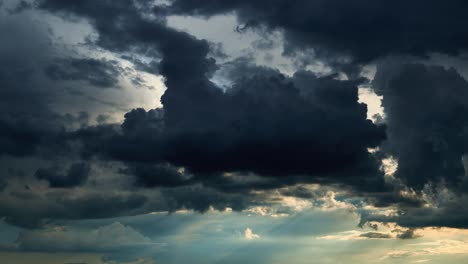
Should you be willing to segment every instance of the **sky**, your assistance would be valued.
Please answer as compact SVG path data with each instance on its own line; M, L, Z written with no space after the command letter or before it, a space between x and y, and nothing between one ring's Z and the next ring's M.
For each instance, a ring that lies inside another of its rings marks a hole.
M463 264L468 262L468 32L468 2L461 0L355 0L222 0L1 0L0 5L0 151L0 264L138 264L221 263L298 264L427 263Z

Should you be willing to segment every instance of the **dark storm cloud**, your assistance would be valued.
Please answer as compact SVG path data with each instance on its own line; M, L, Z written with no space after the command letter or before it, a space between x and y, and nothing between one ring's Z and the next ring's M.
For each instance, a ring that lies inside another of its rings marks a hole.
M161 99L164 110L152 110L147 112L141 109L134 110L126 114L120 133L111 134L110 139L94 141L101 128L79 131L77 135L86 135L94 143L86 145L89 153L99 149L107 156L128 162L168 162L176 166L183 166L197 174L221 173L227 171L246 171L268 176L308 175L324 177L340 177L346 182L359 186L382 185L377 161L367 152L367 148L376 146L385 138L384 129L376 126L366 119L366 106L357 102L357 86L359 82L335 80L333 76L320 78L309 72L299 72L291 79L266 68L238 80L225 93L208 79L217 68L214 59L208 57L210 50L209 43L166 27L163 19L151 20L142 16L142 11L131 1L94 3L90 1L68 2L50 0L42 2L41 6L48 10L82 16L89 19L99 33L96 44L114 51L148 50L161 57L160 72L165 78L167 89Z
M68 58L66 59L58 59L53 63L46 67L45 72L47 76L53 80L64 80L68 81L81 80L98 87L106 88L117 87L118 83L118 78L121 71L116 61L110 61L103 59L102 60L87 58Z
M76 117L80 127L77 131L64 130L64 123L70 116L53 113L46 104L56 99L47 87L48 81L66 81L102 87L116 87L121 70L115 61L49 56L42 58L38 43L24 49L30 53L12 55L17 43L27 43L28 38L42 40L43 36L30 36L28 29L19 30L13 41L0 43L0 58L7 63L0 65L0 91L0 154L31 156L46 148L57 156L68 150L71 157L77 150L88 163L98 156L101 161L121 162L120 174L132 175L136 187L155 187L158 196L103 191L102 195L79 188L65 188L83 185L91 172L87 163L76 163L69 168L50 167L37 170L35 177L49 182L51 188L45 195L31 188L7 190L0 201L0 216L6 216L6 222L33 228L47 219L70 219L99 218L146 213L153 211L188 209L204 212L212 208L241 210L266 200L250 191L271 189L298 183L327 183L350 186L359 192L372 193L381 205L398 204L410 213L392 221L408 226L461 224L459 216L452 217L460 222L430 222L436 211L417 207L419 202L387 193L378 158L382 155L393 155L401 161L396 177L419 190L427 183L443 180L454 186L462 182L463 168L461 161L464 151L466 82L453 70L417 65L386 69L380 68L374 83L375 90L383 96L390 136L381 153L370 154L367 149L379 146L386 137L385 128L366 119L366 105L358 103L358 86L368 81L357 78L359 65L338 63L336 58L347 54L360 63L396 53L423 55L434 51L455 54L467 45L464 29L467 22L461 1L445 4L425 0L424 8L418 9L422 1L407 3L400 1L287 1L195 1L177 0L166 10L157 9L155 18L150 1L40 0L38 7L78 22L84 18L96 31L98 37L90 44L130 59L139 70L162 75L167 89L161 99L164 108L151 110L135 109L127 113L122 124L102 124L87 127L87 117ZM247 28L285 29L286 51L291 53L306 47L313 47L322 56L329 58L332 66L348 73L352 80L339 80L338 75L319 76L307 71L299 71L288 77L274 69L256 66L242 58L219 66L213 58L213 46L208 42L168 27L161 13L211 15L235 10ZM221 66L219 74L232 82L223 89L210 80ZM316 194L297 189L284 194L313 199ZM441 211L453 213L455 207L447 205ZM37 77L39 73L47 75L47 81ZM38 61L47 67L32 67ZM11 28L0 25L1 30L8 32ZM364 215L363 221L376 216ZM48 48L49 39L41 42ZM73 148L63 149L69 143Z
M130 194L85 192L73 195L68 195L67 191L50 192L46 194L42 194L29 190L22 190L14 193L6 194L2 194L2 198L0 204L0 213L4 218L5 222L15 225L30 228L34 228L51 221L59 219L79 219L104 218L140 214L144 212L142 208L147 201L147 197L139 194Z
M411 64L403 65L390 63L380 66L373 82L373 87L377 94L383 95L382 105L385 110L386 122L388 126L388 140L384 145L384 150L398 160L398 167L395 176L401 179L409 186L420 190L428 183L438 184L443 182L453 188L461 187L459 191L465 191L463 186L465 172L462 160L463 156L468 150L468 123L466 117L468 113L468 104L466 100L468 96L468 82L453 69L447 69L440 66L427 66L419 64Z
M146 162L135 162L133 163L128 163L126 169L122 169L120 172L126 175L132 175L135 177L137 186L150 187L155 187L159 186L166 187L173 187L186 185L191 183L189 175L185 175L183 172L174 167L169 164L154 163Z
M414 190L419 198L415 197L414 203L398 202L398 195L384 199L379 199L379 203L390 201L394 203L399 203L400 211L398 215L388 217L362 214L363 221L370 221L395 222L402 226L413 228L419 228L427 226L442 226L466 228L467 213L465 209L467 184L465 158L468 148L467 144L468 140L466 117L468 113L468 105L466 101L468 97L468 83L454 68L445 68L441 66L429 66L421 64L408 64L392 61L387 61L379 66L372 86L376 93L383 96L382 104L384 108L388 139L382 144L382 154L391 156L398 160L398 167L395 173L395 177ZM414 237L412 230L398 235L401 239ZM431 207L423 206L425 202L420 198L423 194L430 198Z
M167 103L174 104L174 110L167 108L147 111L136 109L126 114L125 119L120 129L106 129L102 127L80 129L75 135L85 143L85 153L96 152L105 157L109 157L128 162L168 162L177 166L181 166L198 175L205 175L239 171L251 172L270 177L284 177L285 184L293 181L287 177L299 176L296 181L316 181L318 177L329 178L330 182L336 181L362 187L381 188L383 184L377 161L367 152L367 148L377 146L385 137L383 127L377 127L366 119L366 106L357 103L357 83L335 80L332 76L319 78L309 72L299 72L291 79L281 75L271 76L258 75L254 77L241 79L224 93L216 87L213 91L217 96L207 103L203 97L198 103L185 101L179 102L177 96ZM138 174L150 185L149 175L158 175L149 173L148 168L155 169L159 166L141 163L135 163L126 171ZM161 173L173 176L175 181L179 178L177 173ZM208 108L197 114L199 104Z
M102 125L91 127L86 127L73 132L72 138L77 139L82 145L82 155L88 158L98 153L103 159L115 159L130 162L157 162L162 161L161 155L164 137L164 126L163 113L162 109L158 109L146 111L140 108L126 113L124 122L120 125Z
M357 103L357 84L345 81L338 81L331 78L318 78L307 72L301 72L290 79L281 75L271 76L257 75L251 78L244 78L235 83L225 94L215 90L208 98L192 98L192 102L180 101L180 96L168 98L172 93L170 86L163 99L167 129L169 134L167 159L178 165L185 166L195 172L250 171L264 175L277 176L292 175L325 175L329 174L344 175L375 173L367 147L377 146L385 136L383 129L375 126L365 117L366 107ZM196 109L201 105L208 109Z
M256 196L245 193L233 193L231 194L209 188L204 188L200 186L188 186L186 187L182 187L175 189L163 189L162 194L166 201L166 206L168 206L168 210L172 212L182 209L191 209L198 212L205 212L212 208L222 211L227 208L230 208L236 211L240 211L247 208L248 206L253 205L253 201Z
M361 218L361 223L372 221L387 223L397 223L401 226L412 228L439 227L468 228L467 222L468 220L468 213L466 209L464 209L464 203L466 203L466 198L459 198L460 201L453 201L452 203L446 204L437 208L420 208L402 209L397 216L369 215L364 214ZM402 234L405 237L411 234L406 234Z
M205 186L210 187L229 194L247 194L252 191L257 190L269 190L281 187L298 182L307 182L307 179L292 176L276 178L272 177L263 177L251 173L239 172L234 173L215 173L194 175L193 181L199 181Z
M395 54L408 54L423 56L431 52L438 52L452 54L456 54L461 50L468 48L468 36L465 29L468 25L468 19L465 14L468 4L462 0L458 0L447 2L436 0L418 0L409 2L402 0L385 0L381 1L363 0L354 1L328 0L319 0L315 1L297 0L292 1L286 0L269 1L229 0L225 1L203 0L173 0L164 8L158 7L155 13L168 14L184 14L208 16L235 11L239 18L244 28L259 28L280 29L284 30L287 42L285 48L287 53L293 53L308 47L314 48L316 53L326 58L338 55L347 55L352 57L355 61L364 62L380 57Z
M55 115L43 116L35 114L22 113L14 116L15 117L7 116L12 112L3 114L0 120L0 145L1 147L0 154L4 154L22 156L33 154L42 145L47 145L50 147L54 145L52 137L60 134L60 127L53 121L57 118ZM50 145L46 143L46 142L52 143Z
M99 34L98 38L95 43L100 46L113 51L141 52L144 56L159 60L161 51L166 57L166 63L169 63L171 54L177 61L182 57L187 56L185 60L195 63L192 67L199 66L199 71L204 71L205 66L213 65L211 61L204 58L204 51L208 49L208 42L197 40L189 34L178 32L165 26L165 18L159 17L152 19L146 17L147 6L150 2L142 1L132 1L126 0L117 2L107 1L103 1L97 4L93 1L67 1L45 0L39 2L39 6L48 10L66 15L72 15L87 18L95 28Z
M0 33L9 36L1 41L0 46L0 102L0 155L27 156L41 155L46 156L61 156L71 154L63 140L66 138L66 128L85 125L88 114L82 111L76 116L72 114L54 109L52 105L56 104L69 105L71 100L67 90L63 88L61 80L67 79L84 80L86 84L91 83L97 86L107 86L115 84L119 68L113 61L81 58L81 59L66 57L62 58L58 55L69 51L59 49L55 43L50 29L42 17L36 18L30 9L12 14L0 12ZM55 77L55 80L48 78L46 72Z
M6 188L7 184L8 183L4 180L6 179L0 178L0 192L4 190Z
M0 33L10 36L4 39L0 44L0 82L1 86L0 91L0 155L6 154L22 156L34 153L41 144L49 140L55 135L60 134L62 127L60 123L61 117L51 111L45 102L55 96L47 91L47 84L38 73L41 64L53 52L48 34L47 29L40 24L34 24L26 15L10 15L0 14ZM12 30L16 34L9 34Z
M207 188L200 184L180 186L176 187L169 179L157 179L165 175L156 175L155 178L147 179L152 181L149 186L155 184L162 185L161 182L152 183L157 180L164 180L170 184L163 183L164 186L171 186L155 189L147 192L143 189L110 190L106 189L99 189L95 190L83 187L77 188L55 188L46 192L38 190L34 187L13 188L7 187L4 192L0 192L0 214L7 223L25 228L32 229L49 224L58 224L72 220L109 218L147 214L153 212L174 212L180 210L192 210L203 213L213 208L217 210L223 210L228 207L238 211L248 208L248 206L256 204L255 200L260 204L268 198L257 194L241 193L228 193L212 188Z
M274 70L235 62L229 77L234 83L225 91L209 80L218 67L210 56L210 43L167 27L163 18L154 19L144 12L146 2L122 1L51 1L40 1L40 7L74 19L85 18L99 34L93 45L121 54L141 54L151 59L148 68L160 62L153 70L164 76L167 90L162 98L163 109L148 110L136 109L127 113L122 124L87 126L89 114L69 115L51 110L51 103L68 103L60 100L61 89L57 89L60 82L108 87L115 86L120 69L113 61L58 56L52 45L47 27L31 30L35 22L27 20L27 14L3 17L7 23L0 23L0 32L15 32L12 37L0 42L0 82L0 155L30 158L47 157L51 165L40 165L34 176L10 180L0 195L0 214L8 223L33 228L58 219L101 218L185 209L205 212L211 208L241 210L267 199L250 193L254 189L268 189L298 182L328 182L352 185L366 191L382 188L383 183L377 160L367 152L367 148L376 146L385 138L384 129L366 120L366 106L357 102L358 81L339 81L334 76L318 77L309 72L300 72L292 77L286 77ZM160 187L151 195L137 193L144 190L126 186L125 191L107 186L91 187L84 184L89 177L90 165L96 155L106 161L121 161L124 167L120 172L133 175L137 187ZM38 179L50 183L46 191L34 185ZM65 127L68 122L78 123L80 128L74 132ZM66 163L58 163L57 158L65 159ZM56 164L73 164L67 168ZM267 177L250 177L252 173ZM78 159L76 153L79 149L82 156ZM235 178L224 172L234 172ZM82 158L87 163L78 163ZM241 76L242 71L250 72Z
M78 186L84 184L88 178L90 171L90 165L85 163L75 163L70 166L66 172L57 167L43 168L37 170L35 174L35 178L42 180L46 180L51 188L66 188Z

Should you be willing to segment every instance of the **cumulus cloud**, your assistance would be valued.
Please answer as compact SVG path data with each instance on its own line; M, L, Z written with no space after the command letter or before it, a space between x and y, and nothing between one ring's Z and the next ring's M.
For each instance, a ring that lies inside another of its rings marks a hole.
M410 246L418 248L414 250L397 250L388 252L387 254L381 257L381 259L393 258L398 259L403 259L413 257L423 257L443 255L452 255L465 254L467 249L468 245L466 241L453 240L447 239L449 240L439 240L434 242L413 244Z
M453 68L449 69L439 66L427 66L419 64L388 63L380 66L373 82L373 86L376 93L383 96L382 105L385 109L386 121L388 128L388 140L384 146L385 150L398 161L398 167L395 173L395 177L400 178L409 186L421 190L427 183L436 185L443 182L453 188L463 185L465 171L462 159L467 150L465 129L467 125L464 116L467 112L468 106L462 98L468 97L468 82Z
M246 228L244 232L244 236L247 240L251 240L260 238L261 237L257 234L253 233L253 232L250 228Z

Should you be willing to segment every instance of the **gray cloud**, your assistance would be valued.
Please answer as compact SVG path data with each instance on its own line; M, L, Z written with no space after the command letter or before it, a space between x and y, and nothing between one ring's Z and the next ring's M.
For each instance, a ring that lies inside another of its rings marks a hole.
M382 106L385 110L385 121L388 126L388 140L384 145L386 152L398 159L398 169L395 176L401 179L409 186L421 190L427 183L436 185L443 182L453 188L464 191L464 170L462 159L468 149L466 143L468 138L466 131L468 124L465 117L468 112L468 105L464 100L468 95L468 82L453 69L446 69L440 66L426 66L419 64L385 64L380 67L373 82L374 91L383 96Z
M72 194L65 190L64 191L48 192L44 194L34 192L33 190L26 189L1 194L0 211L0 215L4 216L5 221L12 224L30 228L34 228L47 223L47 222L59 219L77 219L100 218L106 218L118 216L139 214L145 212L141 209L147 201L146 196L135 194L124 194L105 192L86 191Z
M375 232L368 232L360 235L360 237L364 237L374 239L388 239L392 238L391 235L383 233Z
M276 1L272 6L271 1L230 0L220 2L214 1L182 0L175 0L165 7L155 9L158 14L184 14L206 16L235 12L242 24L239 28L243 29L252 28L283 29L286 37L285 53L301 52L304 48L312 47L320 57L349 56L358 62L365 62L381 57L398 54L409 54L419 56L424 56L431 52L455 54L468 47L468 41L464 29L468 23L464 11L467 5L463 0L448 3L435 0L431 1L418 0L410 3L402 0L394 1L390 0L380 1L363 0L348 2L338 0L300 1Z
M103 59L102 60L87 58L63 58L57 60L45 68L46 75L53 80L59 80L74 81L79 80L86 81L88 84L104 88L114 88L118 87L118 78L122 71L116 61L110 61Z
M60 168L55 167L38 169L35 174L35 177L41 180L46 180L51 188L64 188L77 186L85 183L87 179L90 172L90 168L89 164L83 163L73 163L68 169L64 175Z

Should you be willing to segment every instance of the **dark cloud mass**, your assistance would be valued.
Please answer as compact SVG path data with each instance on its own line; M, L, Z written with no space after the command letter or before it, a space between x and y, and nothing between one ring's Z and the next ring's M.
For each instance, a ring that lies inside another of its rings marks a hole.
M466 227L467 213L463 204L466 202L467 182L464 157L467 152L466 116L468 111L466 100L468 93L468 83L454 68L445 68L441 66L429 66L421 64L408 64L396 62L391 62L379 66L373 85L376 92L384 97L382 103L385 110L388 140L381 145L386 153L398 160L398 167L395 173L395 177L403 181L405 185L420 193L424 192L428 197L432 207L415 206L403 206L402 210L398 216L387 217L363 215L363 220L371 221L396 222L403 226L417 228L427 226ZM413 236L412 232L398 235L404 238Z
M274 195L316 200L314 204L326 206L325 191L312 191L301 185L315 183L357 196L377 207L395 206L397 213L388 216L378 215L360 208L362 227L367 221L395 222L410 229L396 235L400 239L415 238L414 228L429 226L466 227L467 212L460 209L467 198L467 145L468 83L456 69L436 65L429 58L433 52L458 56L468 48L466 1L384 1L297 0L253 1L173 0L161 5L145 0L100 1L88 0L38 0L30 2L21 1L17 9L0 10L0 33L11 36L0 42L0 165L6 173L0 175L0 215L7 223L32 228L58 220L103 218L187 209L203 212L231 208L238 211L279 201ZM284 35L283 59L296 60L296 54L307 54L295 72L283 72L270 55L272 65L257 65L254 57L221 54L222 44L199 38L169 26L168 17L177 15L206 17L234 13L238 20L237 35L252 30L258 33L252 47L257 51L273 50L276 44L265 36L274 31ZM161 77L166 89L154 100L153 109L144 109L136 89L124 99L124 115L88 107L89 97L112 106L122 89L142 86L155 76ZM367 119L367 105L360 102L359 88L368 85L382 98L383 115L377 123ZM396 172L385 177L382 162L384 158L397 160ZM77 43L57 43L76 33L86 30L90 33ZM361 77L363 67L378 64L374 80ZM360 237L388 239L395 236L369 231ZM311 62L324 68L316 71ZM353 207L365 206L353 200Z
M192 102L197 105L212 106L204 113L192 110L191 105L180 102L169 101L170 86L163 98L170 147L168 158L174 162L200 172L235 171L250 171L267 175L312 174L342 174L351 174L355 171L372 171L372 166L365 168L371 159L365 148L376 146L384 137L383 131L365 119L366 107L357 103L357 87L354 83L317 78L311 73L299 73L291 80L280 75L268 77L258 76L241 80L225 93L217 95L210 104L200 97L200 102ZM337 106L333 100L343 100L343 104ZM177 112L165 107L171 104ZM347 133L336 133L345 127ZM328 134L327 139L321 136ZM192 121L197 119L197 125ZM334 88L328 89L327 85Z
M245 28L253 28L265 26L269 29L277 29L284 30L287 42L285 51L293 53L307 47L313 47L318 54L328 57L339 55L350 56L358 62L364 62L384 56L399 54L409 54L420 56L433 52L456 54L468 47L468 38L465 29L468 25L468 20L464 13L467 7L466 1L460 0L447 2L436 0L418 0L409 2L402 0L385 0L381 1L363 0L354 1L328 0L318 0L314 1L300 0L291 1L287 0L268 1L230 0L225 1L205 0L174 0L165 8L155 9L161 13L210 16L235 11Z
M384 145L388 152L398 159L398 169L395 176L404 180L405 184L420 190L428 183L438 184L442 181L452 187L463 186L465 172L463 162L463 156L467 150L467 124L468 105L466 101L468 97L468 82L453 69L447 69L440 66L427 66L419 64L408 64L402 65L390 63L380 66L373 82L373 87L378 94L383 95L382 103L385 111L388 128L388 142ZM463 187L459 189L464 192L467 190Z
M6 192L1 194L2 198L0 204L0 214L4 216L4 220L9 223L20 226L30 228L35 228L57 219L77 219L104 218L140 214L144 212L142 208L147 201L147 197L142 195L134 194L130 194L85 192L74 195L68 195L67 190L62 190L45 194L32 192L29 190L21 190L9 195Z
M375 147L385 138L384 129L376 126L366 119L366 106L357 103L357 84L349 81L338 81L330 77L319 78L308 72L299 72L291 80L281 75L268 77L258 76L241 80L225 93L212 89L217 98L210 102L205 102L206 98L200 98L198 103L193 96L190 104L185 101L179 102L181 96L174 98L175 102L167 101L171 86L164 96L164 113L160 110L151 110L147 112L141 109L134 110L126 114L120 133L112 133L101 140L86 145L85 152L90 153L99 149L103 155L129 162L169 162L175 165L184 167L195 173L216 173L240 171L251 172L266 176L283 177L295 176L336 177L341 178L345 182L358 184L362 187L368 184L375 188L379 189L379 171L377 161L367 152L367 148ZM135 163L130 166L130 170L141 175L148 175L148 169L161 167ZM95 137L92 132L99 128L80 130L77 135L86 141ZM205 112L199 113L198 105L209 106ZM174 111L166 108L166 103L174 107ZM178 175L172 172L175 182Z
M134 162L128 164L126 169L122 169L121 172L125 175L134 175L136 179L136 184L140 186L147 187L155 187L159 186L172 187L182 186L189 183L190 176L184 175L183 171L179 170L173 167L169 164L156 164L148 162Z
M105 2L97 6L91 5L84 0L82 4L46 1L42 4L47 9L87 16L96 27L100 35L97 44L111 49L126 50L133 48L153 48L161 56L160 73L164 76L167 89L161 100L165 110L152 110L148 112L138 109L128 113L122 127L122 133L111 138L117 145L103 141L101 149L110 156L125 161L166 161L178 166L183 166L196 173L218 173L226 171L248 171L270 176L304 175L349 177L351 183L353 176L362 175L366 181L378 183L378 166L366 149L376 147L384 137L384 131L366 119L366 106L357 103L357 82L336 80L332 77L319 78L309 72L299 72L291 79L279 74L268 76L258 75L240 79L225 92L207 79L216 67L215 61L207 56L210 48L207 42L166 27L163 22L145 20L132 3L122 2L118 5L109 5L110 13ZM122 19L130 22L124 25L118 24ZM189 71L185 65L192 65Z
M90 168L89 164L83 163L76 163L71 165L65 173L56 167L38 169L35 174L35 178L42 180L46 180L52 188L64 188L77 186L85 183L87 179L90 172Z
M47 141L53 135L60 133L61 127L59 121L61 117L50 110L45 101L54 97L53 92L48 93L47 84L37 73L37 65L47 58L47 54L51 53L50 43L46 33L46 29L39 25L29 26L30 20L25 16L15 17L0 16L0 32L6 35L9 30L15 30L14 34L4 40L0 45L0 81L1 85L0 94L0 154L5 154L22 156L34 153L42 142ZM29 42L29 37L35 40Z
M375 221L387 223L397 223L402 226L413 228L422 228L430 226L441 227L468 228L467 222L468 220L468 212L465 208L465 206L467 199L466 195L458 195L448 200L437 201L435 209L434 207L424 208L425 207L414 208L402 208L398 215L392 216L373 215L363 214L361 222ZM409 231L398 234L403 239L410 238L414 235L414 231Z

